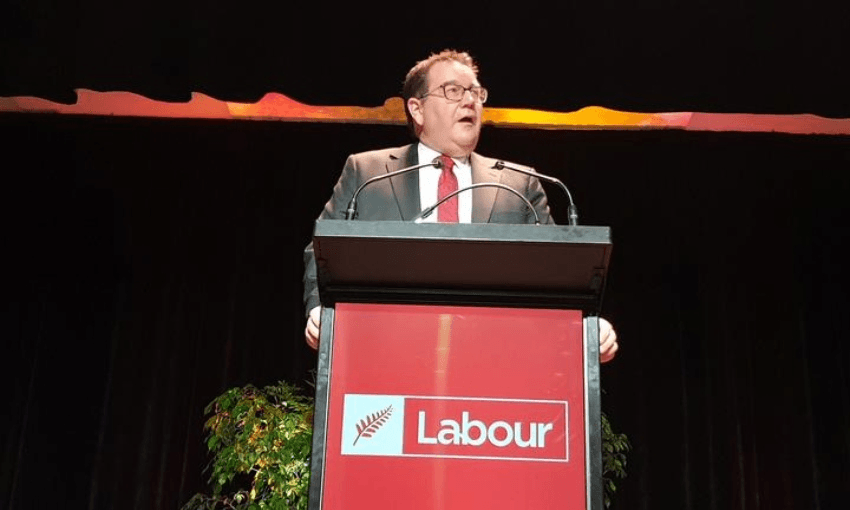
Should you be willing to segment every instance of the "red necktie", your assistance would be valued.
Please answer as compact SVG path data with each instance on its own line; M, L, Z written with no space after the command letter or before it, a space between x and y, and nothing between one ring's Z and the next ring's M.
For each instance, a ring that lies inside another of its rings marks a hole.
M453 171L454 163L450 156L442 155L439 158L442 163L442 172L438 181L438 201L445 197L453 192L458 190L458 181ZM458 204L458 198L455 196L438 206L438 222L445 223L459 223Z

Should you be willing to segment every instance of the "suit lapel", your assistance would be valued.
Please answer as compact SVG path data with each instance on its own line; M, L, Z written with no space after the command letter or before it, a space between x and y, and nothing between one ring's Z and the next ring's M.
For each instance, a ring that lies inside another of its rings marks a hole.
M472 223L484 223L488 222L491 215L498 189L495 187L483 187L473 190L472 219ZM500 175L498 171L492 168L493 161L488 158L485 158L473 152L470 156L470 163L472 171L472 184L491 182L500 183Z
M408 221L417 215L421 209L420 202L419 177L418 171L412 171L390 179L401 217L404 221ZM418 164L418 152L416 144L411 144L391 154L386 165L387 173Z

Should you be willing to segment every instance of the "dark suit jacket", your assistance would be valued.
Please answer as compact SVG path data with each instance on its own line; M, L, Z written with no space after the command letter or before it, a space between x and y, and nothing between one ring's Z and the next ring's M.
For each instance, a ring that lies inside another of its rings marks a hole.
M318 219L344 219L345 211L354 192L363 182L375 176L418 164L417 143L402 147L372 151L349 156L332 196ZM371 221L410 221L421 211L418 171L413 171L402 175L372 183L358 195L357 219ZM520 198L510 192L493 187L484 187L473 190L472 223L534 224L534 215ZM552 223L546 196L538 180L517 172L492 168L497 160L472 153L470 157L473 184L488 182L502 183L522 193L535 207L542 223ZM317 290L315 259L311 243L305 250L304 299L307 312L320 304Z

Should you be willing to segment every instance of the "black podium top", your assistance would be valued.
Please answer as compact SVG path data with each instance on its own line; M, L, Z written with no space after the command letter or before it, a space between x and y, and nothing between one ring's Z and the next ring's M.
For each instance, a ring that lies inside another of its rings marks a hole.
M314 242L320 298L326 307L338 301L464 304L573 308L596 314L600 306L612 247L609 227L543 225L457 224L320 220L315 225Z

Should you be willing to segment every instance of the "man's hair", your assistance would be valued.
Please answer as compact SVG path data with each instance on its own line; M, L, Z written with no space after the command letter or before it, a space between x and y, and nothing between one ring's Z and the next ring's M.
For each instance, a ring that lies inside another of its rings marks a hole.
M413 136L418 138L413 120L407 104L408 100L412 97L420 97L428 92L430 86L427 82L428 73L433 65L438 62L447 61L456 61L470 68L477 77L478 72L478 68L473 59L467 52L459 52L455 50L447 49L435 54L432 54L427 58L416 63L407 74L403 85L402 94L407 122L408 127Z

